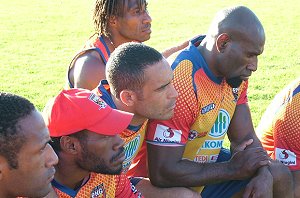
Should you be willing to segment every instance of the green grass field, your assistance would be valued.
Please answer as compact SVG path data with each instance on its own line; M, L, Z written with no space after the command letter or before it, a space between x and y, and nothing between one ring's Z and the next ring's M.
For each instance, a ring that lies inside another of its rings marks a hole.
M14 0L8 1L0 0L1 5L0 18L0 29L1 33L0 50L1 57L0 66L0 90L19 94L31 99L38 108L42 109L48 99L56 94L64 86L66 69L72 57L81 47L85 41L93 31L91 19L92 0L53 0L49 1L41 0L26 0L18 1ZM264 53L259 58L259 68L251 78L249 88L249 98L254 124L256 125L269 102L277 92L292 80L300 75L300 22L300 3L296 0L288 0L284 1L276 0L258 1L260 0L244 1L226 0L208 1L190 0L186 1L174 0L149 0L149 11L153 19L152 28L152 37L146 44L161 50L201 33L205 33L215 13L220 9L229 6L241 4L249 7L257 14L264 26L267 38Z

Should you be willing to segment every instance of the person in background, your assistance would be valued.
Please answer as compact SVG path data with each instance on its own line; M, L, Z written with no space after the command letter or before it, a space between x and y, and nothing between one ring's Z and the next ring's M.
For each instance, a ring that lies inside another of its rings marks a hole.
M105 72L105 66L110 55L118 46L124 43L133 41L141 43L150 39L151 32L151 24L152 20L147 9L147 0L96 0L93 13L94 28L96 33L90 37L81 51L75 55L68 68L67 75L67 88L85 88L91 90L97 87L101 79L106 79ZM187 46L188 42L187 41L175 46L167 49L162 53L166 58L171 54Z
M300 133L300 78L298 78L292 82L288 85L279 93L274 97L274 99L268 107L263 116L256 130L257 135L261 141L263 146L268 153L272 159L277 160L281 162L288 167L291 171L293 176L294 186L294 194L295 198L299 198L300 196Z
M147 10L147 0L96 0L93 13L93 20L96 33L89 39L81 51L73 59L68 69L68 81L69 87L92 89L96 88L100 81L100 80L105 79L105 66L110 55L115 49L115 48L124 43L132 41L143 42L150 39L151 29L151 22L152 20Z

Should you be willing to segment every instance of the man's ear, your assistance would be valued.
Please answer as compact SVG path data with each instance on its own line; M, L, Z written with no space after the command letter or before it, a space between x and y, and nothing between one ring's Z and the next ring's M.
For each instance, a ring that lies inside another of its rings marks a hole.
M5 170L9 168L8 165L9 167L9 165L7 161L5 157L4 159L4 157L0 155L0 181L3 179L4 175L3 175Z
M224 33L220 34L217 38L216 42L216 46L217 50L221 53L223 53L226 48L228 45L230 41L230 38L228 34L227 33Z
M116 27L117 23L117 17L115 16L110 16L109 20L108 21L108 25L111 27Z
M68 136L62 136L60 139L60 146L62 150L62 151L72 154L77 154L79 149L81 149L81 146L79 140L76 138Z
M122 90L120 93L120 98L121 102L127 106L133 106L135 102L137 99L136 93L130 90Z

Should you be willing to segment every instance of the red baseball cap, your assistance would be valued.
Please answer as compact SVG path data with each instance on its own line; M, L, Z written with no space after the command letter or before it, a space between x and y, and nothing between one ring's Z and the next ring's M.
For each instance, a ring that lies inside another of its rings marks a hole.
M49 130L51 137L58 137L73 134L85 129L99 134L112 136L118 134L122 132L127 128L131 121L133 114L126 112L117 110L112 108L96 94L88 90L84 89L72 89L61 91L56 97L48 102L43 112L44 116L45 122Z

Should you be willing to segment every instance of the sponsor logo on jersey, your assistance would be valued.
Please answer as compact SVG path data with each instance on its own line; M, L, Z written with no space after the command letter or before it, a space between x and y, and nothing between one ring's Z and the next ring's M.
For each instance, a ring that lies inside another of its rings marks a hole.
M239 88L232 88L232 93L234 97L234 102L237 102L238 98L238 96Z
M91 192L91 198L105 198L106 196L106 194L105 189L103 183L99 185L94 188Z
M181 130L176 130L166 126L158 124L156 128L154 136L154 140L158 142L169 142L180 143L181 141L181 137L182 133Z
M99 109L103 109L106 108L107 105L100 97L93 93L91 93L88 99L93 102L99 106Z
M216 162L216 161L218 157L218 155L196 155L194 159L195 162L202 163L212 163Z
M219 155L217 154L215 155L210 155L210 162L216 162L218 158Z
M284 164L288 166L296 166L297 164L296 158L296 154L295 153L291 151L286 149L276 148L275 149L276 159L283 163Z
M141 198L142 196L142 195L130 181L130 183L131 189L134 195L135 193L137 196L137 198Z
M190 130L188 137L189 142L190 141L196 139L194 138L198 138L205 137L208 132L198 132L195 130Z
M210 156L206 155L196 155L194 159L194 161L200 163L204 163L209 161L208 158Z
M141 136L139 135L138 134L135 138L130 141L124 146L125 154L125 159L123 163L123 171L126 171L129 167L131 164L131 162L137 153L140 143Z
M223 140L206 140L203 144L201 148L199 149L220 149L222 146Z
M295 153L291 151L286 149L276 148L275 147L275 151L276 159L278 160L284 164L288 166L296 166L297 164L296 158L296 154Z
M201 114L204 114L214 109L216 105L213 103L211 103L201 109Z
M216 138L222 137L226 132L229 126L230 122L230 118L229 114L226 110L222 109L220 109L220 111L216 120L214 124L209 133L209 136Z

